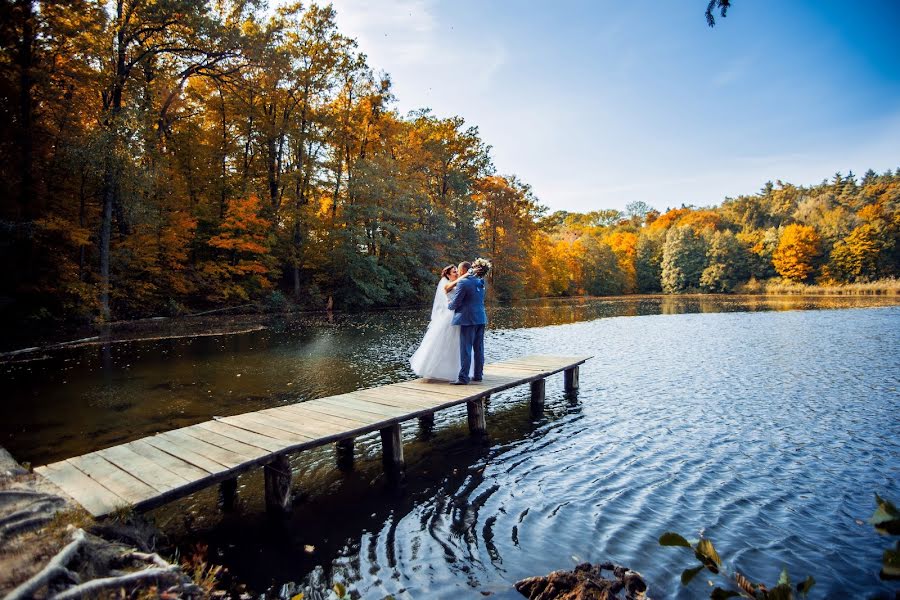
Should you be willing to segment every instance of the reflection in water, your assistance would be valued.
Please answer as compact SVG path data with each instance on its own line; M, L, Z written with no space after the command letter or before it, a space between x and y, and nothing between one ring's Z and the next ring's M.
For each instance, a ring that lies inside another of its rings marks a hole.
M583 370L578 398L563 395L561 375L548 381L546 413L536 419L529 414L526 387L496 395L489 403L487 441L468 438L463 407L438 414L431 435L422 435L414 421L404 427L407 481L400 489L383 480L377 435L359 439L354 472L342 474L329 447L303 453L293 459L298 503L287 523L270 523L263 517L261 472L239 477L239 503L233 512L217 511L218 491L210 488L152 513L181 547L203 541L235 579L274 596L293 593L292 585L317 578L344 581L364 597L459 597L482 591L513 599L512 580L572 565L574 560L614 560L643 572L655 597L698 597L707 592L700 578L683 591L678 580L684 557L656 547L660 532L675 529L693 538L704 528L724 556L755 580L775 581L783 564L796 576L815 574L819 595L862 597L887 589L876 577L884 543L864 521L873 511L873 492L900 498L900 379L900 307L823 312L796 309L888 305L889 299L700 296L527 303L492 309L488 361L529 353L595 354ZM2 376L7 398L0 408L0 440L20 459L41 463L210 418L409 378L406 361L424 329L425 310L349 315L273 320L268 330L241 335L116 345L62 352L47 360L5 366Z

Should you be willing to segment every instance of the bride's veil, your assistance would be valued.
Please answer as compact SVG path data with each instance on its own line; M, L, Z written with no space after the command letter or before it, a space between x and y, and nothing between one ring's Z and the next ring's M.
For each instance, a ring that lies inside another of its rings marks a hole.
M444 286L450 281L446 278L442 278L438 284L435 295L431 315L431 320L434 321L444 312L448 310L448 299L447 295L444 291Z

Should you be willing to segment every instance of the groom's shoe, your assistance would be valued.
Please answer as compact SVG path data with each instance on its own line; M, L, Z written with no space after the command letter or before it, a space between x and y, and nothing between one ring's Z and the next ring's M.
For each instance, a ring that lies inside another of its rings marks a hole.
M482 380L482 378L480 377L475 377L471 380L474 382L481 382Z
M450 383L453 385L466 385L470 382L460 380L456 380L456 381Z

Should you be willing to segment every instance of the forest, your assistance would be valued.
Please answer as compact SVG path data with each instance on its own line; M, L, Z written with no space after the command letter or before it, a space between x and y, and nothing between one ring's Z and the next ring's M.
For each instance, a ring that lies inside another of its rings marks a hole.
M716 207L653 208L658 199L630 203L625 211L602 209L587 213L548 212L523 179L494 169L489 145L463 117L434 115L428 108L399 115L388 74L374 72L354 40L339 32L331 6L290 4L273 10L253 0L70 0L66 1L0 0L0 187L0 307L3 323L100 322L252 304L267 309L359 309L420 304L431 297L441 266L480 255L493 261L489 291L495 301L547 296L736 291L756 280L847 283L895 277L900 269L900 171L833 174L813 187L768 182L758 193L726 199Z

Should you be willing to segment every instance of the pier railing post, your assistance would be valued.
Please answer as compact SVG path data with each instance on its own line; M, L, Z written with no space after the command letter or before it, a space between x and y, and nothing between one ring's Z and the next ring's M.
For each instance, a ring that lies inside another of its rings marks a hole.
M467 402L468 426L472 435L481 435L486 433L485 406L483 397Z
M382 458L385 469L388 473L396 473L403 470L404 462L401 425L398 423L380 430L381 441L382 445Z
M354 444L355 440L352 436L338 441L335 444L336 461L338 469L342 471L352 471L354 464Z
M286 455L280 455L264 466L265 494L266 511L270 514L277 515L286 513L290 507L291 499L290 494L292 475L292 471L289 459Z
M575 366L565 370L564 373L565 391L571 392L579 390L579 366Z

